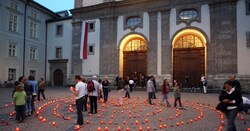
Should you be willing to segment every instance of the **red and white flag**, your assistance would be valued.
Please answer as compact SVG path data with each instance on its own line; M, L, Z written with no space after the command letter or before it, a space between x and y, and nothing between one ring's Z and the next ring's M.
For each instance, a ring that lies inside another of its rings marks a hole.
M88 23L84 21L82 23L82 33L81 37L80 52L80 59L87 59L87 48L88 34Z

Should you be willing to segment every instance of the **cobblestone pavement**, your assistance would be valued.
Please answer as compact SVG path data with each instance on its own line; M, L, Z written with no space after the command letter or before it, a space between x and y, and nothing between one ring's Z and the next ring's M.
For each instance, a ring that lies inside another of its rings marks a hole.
M85 125L78 130L86 131L90 130L97 131L118 131L119 129L122 131L145 131L149 130L151 131L155 130L162 131L168 130L169 131L183 131L185 130L190 131L194 130L201 131L206 131L225 130L226 126L220 126L227 121L223 118L223 114L221 114L214 109L216 104L218 103L218 98L219 94L186 93L182 93L182 103L185 109L180 109L172 107L167 107L165 105L160 105L160 101L162 97L160 92L156 94L158 99L153 99L154 105L149 105L146 100L147 96L147 93L142 91L134 91L129 95L133 96L129 99L124 99L124 106L116 106L118 95L116 90L111 90L108 104L98 103L98 113L90 115L84 112L84 119ZM25 122L17 123L14 118L15 114L12 119L8 118L14 109L10 98L12 89L0 88L0 131L15 131L18 127L20 131L70 131L74 130L74 124L76 121L76 107L70 105L74 102L73 96L68 89L70 88L62 87L60 88L48 88L45 93L47 100L41 101L36 103L36 111L40 111L37 117L34 113L31 117L26 117ZM250 114L238 114L236 121L237 129L240 131L247 131L250 127ZM170 92L169 97L170 102L173 106L173 92ZM250 95L243 95L249 98ZM46 123L42 121L46 119ZM53 126L53 121L55 125Z

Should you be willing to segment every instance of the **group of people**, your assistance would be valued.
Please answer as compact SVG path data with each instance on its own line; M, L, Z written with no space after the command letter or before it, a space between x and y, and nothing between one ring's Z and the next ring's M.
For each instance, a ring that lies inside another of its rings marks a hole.
M147 88L148 96L148 100L149 104L153 104L152 103L151 99L154 98L155 92L154 90L156 85L154 84L153 80L155 79L154 76L150 76L147 82ZM163 102L166 101L167 108L168 107L172 106L171 105L168 100L168 96L170 85L167 79L165 79L163 80L162 89L162 94L163 96L161 102L161 106ZM181 97L181 91L179 85L175 79L173 88L174 90L174 96L175 100L174 102L174 106L177 107L177 100L179 103L179 105L182 110L183 106L182 108Z
M90 111L87 113L92 114L96 114L97 112L97 101L103 98L105 104L108 100L108 96L110 89L110 84L107 77L106 76L103 82L100 78L97 82L97 77L95 76L93 76L91 80L87 81L86 79L81 77L80 75L76 75L75 78L76 83L75 87L70 87L70 91L75 95L76 99L77 118L76 129L84 124L83 117L83 107L85 112L86 110L87 112L87 104L89 99L90 107Z
M236 77L235 75L231 75L229 80L228 80L224 83L223 90L220 94L219 97L220 104L218 104L217 108L216 106L217 110L221 110L224 113L228 120L227 127L227 131L236 131L235 120L235 119L237 115L240 111L243 111L247 113L249 108L250 108L250 101L248 98L244 97L242 97L241 90L241 86L239 81L234 78ZM244 102L243 100L244 98Z
M13 102L15 106L16 116L16 121L19 122L23 122L26 116L31 116L35 110L35 106L34 103L36 99L40 101L40 92L42 95L44 100L45 98L44 92L46 85L42 77L39 82L35 81L35 77L31 75L27 78L23 76L19 77L18 81L15 82L15 87L12 94Z

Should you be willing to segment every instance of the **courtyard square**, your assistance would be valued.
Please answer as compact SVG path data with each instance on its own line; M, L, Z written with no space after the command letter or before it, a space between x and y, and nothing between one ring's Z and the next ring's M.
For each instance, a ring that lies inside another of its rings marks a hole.
M145 131L149 130L152 131L156 130L161 131L165 130L172 131L183 131L185 130L190 131L194 130L201 131L206 131L225 130L227 121L223 114L215 110L215 106L219 103L218 98L219 94L213 93L204 94L202 93L188 93L182 92L182 102L184 109L181 109L173 107L167 107L165 103L161 106L162 95L160 91L156 94L157 99L153 99L153 105L149 105L147 101L147 91L134 91L130 93L131 97L130 99L124 98L124 106L117 106L118 100L118 95L116 90L111 90L108 103L98 103L98 113L91 115L84 111L84 126L78 129L82 131L119 131L117 130L126 131ZM12 105L11 96L12 89L4 88L0 88L1 95L0 96L0 121L1 119L0 128L1 131L13 131L18 128L21 131L73 131L77 116L76 113L76 108L74 105L74 98L68 87L49 88L46 89L45 93L47 100L41 101L36 103L36 113L29 117L26 117L25 122L19 123L15 122L14 106ZM240 112L235 121L238 131L248 131L250 127L250 114L241 114ZM169 99L172 106L174 104L173 97L173 92L169 92ZM250 95L243 94L243 96L250 97ZM13 115L11 120L10 114Z

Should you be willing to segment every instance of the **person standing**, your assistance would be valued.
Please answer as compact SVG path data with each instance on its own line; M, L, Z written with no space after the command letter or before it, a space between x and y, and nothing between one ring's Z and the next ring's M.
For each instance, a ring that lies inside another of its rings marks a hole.
M90 112L87 113L94 114L92 113L96 114L97 112L97 98L100 96L98 95L99 89L99 83L96 81L97 77L95 76L93 76L93 78L90 82L92 81L94 86L94 90L90 91L89 89L88 91L88 95L90 102ZM89 82L88 85L89 87Z
M38 92L38 88L37 81L35 81L35 77L32 75L31 74L28 78L30 84L32 85L33 89L32 97L31 102L31 109L32 109L31 113L32 115L35 110L35 104L34 103Z
M40 101L40 92L42 95L44 100L45 98L46 100L44 93L44 92L46 85L43 78L40 78L40 81L38 83L38 95L37 100Z
M118 86L117 90L118 90L119 104L120 106L123 105L122 95L123 93L122 92L124 91L126 84L124 80L125 78L124 79L120 78L119 77Z
M236 116L239 111L238 109L242 103L243 102L241 92L238 90L233 88L232 86L232 82L230 81L226 81L224 84L225 90L222 91L219 97L219 101L225 103L227 107L226 106L226 111L224 111L225 115L226 116L228 120L227 127L227 131L236 131L235 120Z
M27 116L31 116L31 110L32 112L31 103L32 95L33 91L33 87L32 86L25 77L23 77L22 82L24 85L24 89L26 93L27 97L26 95L26 107L25 111L26 109L26 114Z
M130 92L132 92L133 91L134 81L131 77L129 80L129 84Z
M174 104L175 108L177 105L177 101L179 101L179 105L181 109L182 108L181 97L181 92L179 87L179 83L178 85L177 80L174 84L174 94L175 100Z
M110 84L107 77L105 77L104 81L102 83L103 92L104 98L104 103L106 103L108 99L108 94L110 89L109 88ZM118 81L117 82L118 84Z
M100 98L104 98L102 96L103 90L102 83L102 79L100 79L98 80L99 86L99 90L98 94L99 98L98 96L98 101L100 101Z
M152 95L152 99L157 99L156 96L156 94L155 94L157 91L156 81L154 76L151 76L154 78L152 80L154 88L153 89Z
M18 122L22 122L25 118L25 108L26 98L26 94L23 87L23 84L19 84L18 86L17 84L16 90L13 96L13 100L15 104L16 116L17 123Z
M162 98L161 104L161 106L164 101L165 99L166 101L167 107L170 107L171 106L168 100L169 84L167 80L167 79L164 79L162 87L163 100Z
M152 79L153 81L153 76L150 76L147 82L147 86L148 100L149 104L152 104L151 100L154 87L153 83Z
M125 82L126 86L125 87L126 94L125 92L125 99L126 97L130 98L130 96L129 89L130 91L129 82L129 77L126 77Z
M74 90L73 86L72 88L71 86L70 91L76 96L76 100L77 116L77 120L76 127L74 128L78 128L78 127L83 125L84 124L83 117L83 107L84 99L86 99L85 96L86 93L87 95L86 89L87 85L80 80L82 80L80 75L76 75L75 78L76 83L77 83Z
M206 78L203 74L201 77L202 86L203 86L204 93L207 93L207 86L206 88L207 84Z

